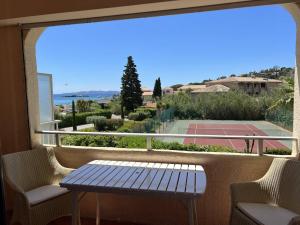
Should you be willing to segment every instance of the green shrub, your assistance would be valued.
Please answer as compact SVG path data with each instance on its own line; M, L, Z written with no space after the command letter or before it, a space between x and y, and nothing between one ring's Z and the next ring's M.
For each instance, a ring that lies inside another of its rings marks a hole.
M280 155L291 155L291 150L286 148L282 148L284 149L266 149L265 154Z
M90 107L93 101L89 100L86 100L80 99L76 101L76 108L79 113L86 112L90 111Z
M99 131L105 131L106 129L107 120L109 120L106 117L102 116L93 116L91 117L87 117L87 123L93 123L96 130Z
M117 130L118 132L137 133L151 133L155 132L155 128L159 126L159 123L156 121L152 119L146 119L142 121L125 121L123 125Z
M124 121L123 126L120 127L120 129L119 127L117 131L120 132L132 133L132 129L135 125L136 122L134 121Z
M122 126L123 124L123 120L121 119L107 119L106 117L100 116L90 116L92 117L87 117L86 121L88 122L86 123L93 123L97 131L112 131L116 130Z
M181 144L177 142L165 142L158 140L153 140L152 145L154 149L162 149L177 150L190 151L209 152L236 152L235 150L225 146L211 145L206 145L186 144Z
M117 145L117 138L108 136L101 136L81 135L67 135L62 138L62 143L63 145L80 146L101 147L99 146L108 147L116 147Z
M122 119L107 119L106 122L106 130L116 130L122 126L124 122L123 121Z
M128 119L131 120L137 121L141 121L147 118L150 118L151 116L150 112L146 111L139 111L135 112L132 112L128 114Z
M156 116L156 109L152 108L141 107L139 108L138 108L134 111L139 112L140 112L148 114L150 114L149 117L150 118L152 118Z
M262 94L258 96L252 96L240 91L230 91L225 93L205 93L195 96L184 92L180 92L176 94L172 95L168 95L163 98L163 105L175 109L174 115L180 119L204 119L227 120L263 120L265 117L265 113L268 108L271 104L272 99L271 95L266 95Z
M103 116L90 116L86 118L86 123L90 123L89 124L91 123L95 124L97 121L102 120L106 120L107 118Z
M99 110L94 112L76 113L75 115L75 119L76 125L79 125L86 124L86 118L92 116L103 116L107 118L111 118L112 113L108 110ZM61 121L59 124L59 128L71 127L72 125L72 115L70 114L65 115L67 116L60 116L56 119L62 120Z
M116 99L112 99L109 103L109 107L112 113L117 115L121 115L121 102L119 98L114 98Z
M142 137L122 137L118 140L117 147L122 148L146 148L146 138Z

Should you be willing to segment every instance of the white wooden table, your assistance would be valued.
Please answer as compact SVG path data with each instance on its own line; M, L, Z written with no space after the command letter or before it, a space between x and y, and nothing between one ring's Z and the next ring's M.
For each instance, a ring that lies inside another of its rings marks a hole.
M109 193L132 194L163 195L171 197L177 197L185 200L188 204L189 225L193 225L197 224L197 219L195 199L204 193L206 186L206 176L202 166L198 165L158 163L137 162L121 161L95 160L75 170L61 181L60 186L66 188L72 192L72 225L80 225L78 199L78 195L82 192ZM97 199L97 224L100 224L99 209L99 196Z

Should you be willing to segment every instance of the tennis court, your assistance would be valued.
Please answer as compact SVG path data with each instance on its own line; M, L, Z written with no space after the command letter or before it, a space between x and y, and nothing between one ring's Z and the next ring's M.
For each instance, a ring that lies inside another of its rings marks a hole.
M251 124L197 124L193 123L188 126L187 134L191 134L224 135L243 135L268 136L266 133ZM230 139L219 139L197 138L184 138L184 144L190 144L190 143L202 145L220 145L229 147L235 149L239 151L244 151L246 143L244 140ZM275 140L265 140L264 143L264 148L270 148L274 149L277 148L286 148L286 146ZM257 140L254 144L254 149L257 150Z
M260 136L290 136L291 132L284 129L266 121L229 121L207 120L178 120L173 123L166 133L194 134L209 135L237 135ZM178 142L185 144L212 145L217 145L226 146L241 152L245 152L246 144L245 140L231 139L220 139L198 138L183 138ZM264 149L282 149L291 148L292 143L289 141L265 140L264 143ZM257 148L257 141L254 142L253 152L256 152ZM179 141L169 139L163 141Z

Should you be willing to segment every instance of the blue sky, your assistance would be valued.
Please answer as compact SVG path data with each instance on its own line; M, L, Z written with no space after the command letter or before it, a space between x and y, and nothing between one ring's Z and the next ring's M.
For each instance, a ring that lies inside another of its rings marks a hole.
M136 64L142 85L153 89L154 81L157 77L161 78L163 87L178 83L186 83L199 81L210 78L216 78L222 75L239 74L251 71L258 70L275 66L294 66L295 58L295 24L292 18L285 9L280 6L264 6L238 9L179 15L138 19L82 24L51 27L46 30L40 38L37 45L37 57L38 71L53 74L54 93L60 93L76 91L101 90L119 90L122 73L127 60L127 56L132 55Z

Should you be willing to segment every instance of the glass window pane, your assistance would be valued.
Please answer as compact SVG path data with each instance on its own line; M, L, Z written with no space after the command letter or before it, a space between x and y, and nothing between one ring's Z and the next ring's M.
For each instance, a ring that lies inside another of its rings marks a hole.
M53 112L52 97L53 99L52 92L52 75L48 74L38 74L39 97L39 104L40 118L40 122L43 123L53 121Z

